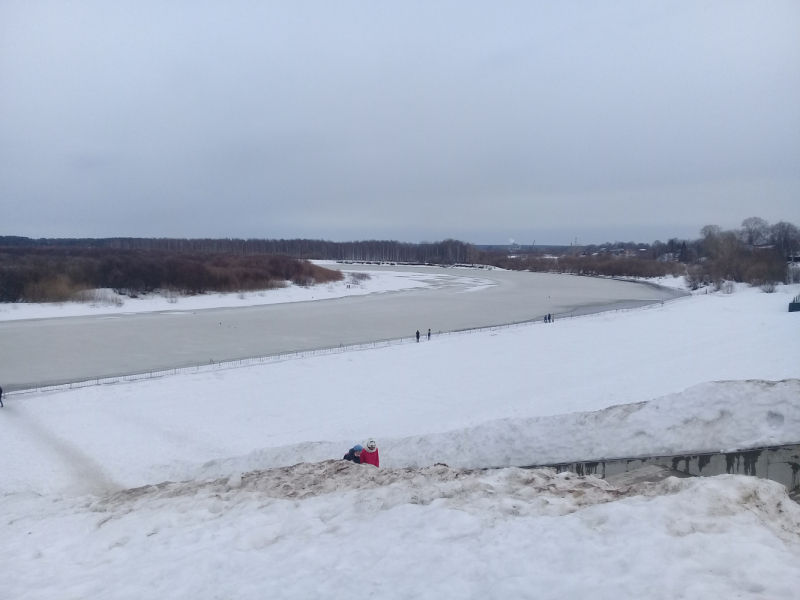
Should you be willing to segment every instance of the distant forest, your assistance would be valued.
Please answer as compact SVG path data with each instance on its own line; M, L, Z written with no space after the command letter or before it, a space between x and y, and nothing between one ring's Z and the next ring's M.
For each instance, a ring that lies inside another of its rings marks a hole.
M0 236L0 247L56 247L178 252L285 255L309 259L427 263L438 264L472 263L477 261L481 253L472 244L450 239L439 242L406 243L395 241L381 241L377 240L342 242L302 239L279 240L257 239L192 239L170 238L33 238L8 236Z
M665 243L658 240L652 243L618 242L595 245L569 247L556 258L537 251L523 250L515 252L487 252L481 257L484 263L512 270L570 273L582 275L621 277L656 277L670 275L685 275L689 286L694 289L707 285L722 286L724 281L745 282L762 287L765 291L773 290L776 283L800 283L800 268L790 268L788 263L800 260L800 228L791 223L783 221L772 224L758 217L749 217L742 222L741 228L725 230L715 225L707 225L701 229L699 238L691 239L672 238Z
M185 294L197 294L207 292L243 292L284 287L288 280L299 286L336 281L343 279L341 271L327 269L298 258L281 255L249 255L229 253L174 252L157 250L127 250L105 247L18 247L0 247L0 302L56 302L80 299L84 291L105 288L133 297L159 290Z
M409 243L377 240L345 242L310 240L135 238L63 239L0 236L0 302L35 302L68 300L81 290L108 287L130 296L162 289L188 294L210 291L246 291L279 287L290 281L302 285L339 280L342 273L314 265L304 259L324 259L340 261L454 265L459 264L483 264L514 270L620 277L650 277L685 274L691 288L712 284L719 286L725 281L743 281L769 289L777 282L791 283L800 280L800 269L788 267L788 261L800 260L800 229L787 221L770 224L756 216L744 220L740 229L724 230L712 224L702 228L699 239L671 239L664 243L617 242L600 245L559 247L513 247L490 249L451 239L438 242Z
M84 290L110 288L119 293L133 296L163 290L184 294L195 294L207 292L238 292L281 287L288 281L301 285L342 280L341 272L312 264L307 259L326 259L342 261L450 264L475 261L480 254L471 245L453 240L431 243L412 244L393 241L332 242L323 240L191 239L162 238L38 239L0 235L0 302L56 302L79 298Z

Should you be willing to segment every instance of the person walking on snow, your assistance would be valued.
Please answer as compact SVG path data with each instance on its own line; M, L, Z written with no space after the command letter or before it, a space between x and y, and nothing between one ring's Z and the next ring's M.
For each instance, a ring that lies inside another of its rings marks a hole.
M420 334L419 330L417 330L416 333L416 340L417 344L419 342Z
M427 340L430 341L431 337L431 331L429 327L427 335Z
M0 387L0 408L4 407L4 406L2 402L2 387Z
M343 458L343 459L359 464L362 462L361 455L362 457L363 448L359 443L352 448L348 452Z
M361 455L361 464L369 464L379 468L379 454L376 442L372 437L366 441L365 447Z

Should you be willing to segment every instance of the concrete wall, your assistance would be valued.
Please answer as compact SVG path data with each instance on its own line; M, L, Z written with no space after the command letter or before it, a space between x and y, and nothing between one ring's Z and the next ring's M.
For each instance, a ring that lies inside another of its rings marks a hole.
M713 453L703 454L630 458L543 465L535 466L555 468L558 472L569 471L581 475L594 475L604 478L634 470L644 466L655 465L667 467L695 476L711 476L723 474L737 474L754 476L769 479L784 484L789 492L800 493L800 444L761 448L725 453Z

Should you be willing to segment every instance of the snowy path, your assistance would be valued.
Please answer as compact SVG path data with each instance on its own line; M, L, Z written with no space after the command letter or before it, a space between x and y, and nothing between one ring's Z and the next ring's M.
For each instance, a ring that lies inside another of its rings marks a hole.
M3 407L3 419L5 423L3 441L5 445L13 445L15 455L23 457L23 461L15 466L44 478L65 492L71 494L83 494L87 493L100 494L122 488L110 479L102 467L90 456L80 449L79 445L67 441L55 434L53 430L43 425L32 415L21 410L13 404ZM6 487L5 492L12 491Z

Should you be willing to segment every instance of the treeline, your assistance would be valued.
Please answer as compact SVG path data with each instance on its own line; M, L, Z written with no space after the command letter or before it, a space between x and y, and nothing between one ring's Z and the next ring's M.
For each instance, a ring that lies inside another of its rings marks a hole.
M45 248L32 246L0 247L0 302L53 302L69 300L84 289L111 288L118 293L134 296L159 290L169 290L184 294L197 294L207 292L239 292L284 287L286 280L301 285L342 280L341 271L322 268L307 261L284 255L243 254L182 251L116 249L109 247L81 247L77 245Z
M622 277L662 277L668 275L682 275L686 266L678 262L661 262L647 258L635 258L617 257L607 254L594 256L568 255L557 257L527 256L511 257L495 254L487 257L487 262L495 266L511 270L525 270L533 272L547 272L566 273L593 276Z
M671 237L666 243L656 239L653 243L631 242L617 242L598 245L590 245L583 247L582 252L587 255L610 253L616 251L624 251L635 254L640 258L648 258L656 260L666 258L686 263L690 262L698 256L697 247L699 242Z
M709 234L724 234L728 237L736 239L744 248L755 249L771 249L787 260L800 252L800 229L790 222L782 221L772 224L759 217L751 217L744 220L740 228L726 231L715 225L707 225L700 230L700 237L688 239L671 238L667 242L655 241L651 243L633 242L617 242L585 246L580 249L588 255L598 252L607 252L619 249L635 252L642 256L655 259L668 255L677 260L687 263L697 260L711 257L711 250L707 239Z
M533 254L512 256L499 252L484 252L480 258L482 262L507 269L619 277L654 277L686 274L689 285L696 290L700 285L719 284L723 281L743 282L768 287L777 282L800 283L800 269L789 267L790 261L800 258L800 229L793 224L783 221L772 224L756 216L743 220L741 228L726 231L715 225L704 226L698 239L683 239L673 238L664 243L657 240L652 243L618 242L572 248L564 255L556 257Z
M302 239L279 240L257 239L193 239L171 238L45 238L35 239L11 236L0 237L0 246L40 248L50 247L86 248L175 252L184 253L281 254L310 259L403 262L443 264L473 263L480 253L472 245L456 240L448 239L438 242L424 242L417 244L383 240L375 240L344 242Z
M772 225L757 217L750 217L738 229L726 231L713 224L702 228L700 238L648 243L620 242L569 248L559 257L549 256L540 250L512 256L500 251L483 251L468 243L451 239L416 244L382 240L343 242L301 239L283 240L249 239L111 238L92 239L0 237L0 302L66 300L77 291L92 288L110 288L133 295L163 288L191 295L208 291L246 291L280 286L287 280L300 284L329 281L341 278L340 272L326 270L300 259L441 264L488 264L508 269L619 277L651 277L686 274L691 287L728 280L762 285L771 282L794 282L800 275L798 270L787 268L787 260L800 255L800 230L793 224L781 221Z
M800 252L800 229L791 223L781 222L771 226L763 219L752 217L743 221L741 229L723 230L717 225L706 225L701 231L701 238L696 242L700 258L687 268L688 283L695 289L701 285L724 281L747 282L753 285L770 286L776 282L797 283L798 270L788 268L788 262Z

